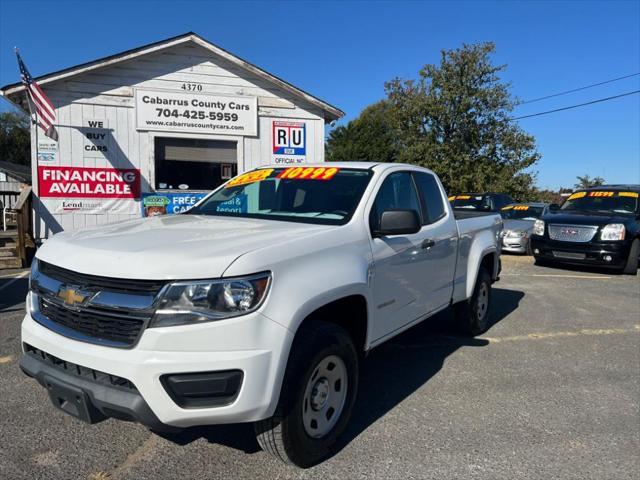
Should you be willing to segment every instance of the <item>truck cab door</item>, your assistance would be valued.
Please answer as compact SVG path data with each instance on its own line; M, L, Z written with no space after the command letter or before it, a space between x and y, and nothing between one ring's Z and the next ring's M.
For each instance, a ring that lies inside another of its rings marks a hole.
M423 226L421 232L430 240L432 245L424 254L428 263L428 281L425 286L423 303L422 307L426 313L441 309L449 304L452 297L459 239L457 225L451 209L445 206L446 196L444 191L434 175L426 172L414 171L412 174L417 185L423 213Z
M427 252L429 247L426 243L431 233L423 230L416 233L377 237L371 237L371 244L373 261L371 283L374 316L371 328L371 339L375 340L385 336L426 314L425 307L426 297L425 293L431 289L428 285L432 271ZM370 231L376 230L382 211L395 209L414 210L421 216L422 208L414 180L410 171L391 172L383 181L377 193L369 215Z

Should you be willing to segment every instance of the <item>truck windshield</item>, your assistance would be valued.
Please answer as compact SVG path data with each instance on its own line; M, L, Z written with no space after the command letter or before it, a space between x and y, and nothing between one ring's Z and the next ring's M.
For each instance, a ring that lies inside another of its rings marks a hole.
M267 219L318 224L339 225L347 223L353 214L373 173L368 170L349 169L326 166L328 167L300 167L260 169L251 171L234 178L214 192L201 203L185 213L192 214Z
M536 220L541 216L543 211L543 207L536 207L524 205L518 205L514 206L508 206L503 208L500 213L503 219L524 220Z
M490 209L489 197L482 195L458 195L454 197L450 197L452 208L456 209L460 209L483 210Z
M562 211L579 211L601 213L634 214L637 211L639 194L637 192L623 191L583 191L574 193L568 197L561 207Z

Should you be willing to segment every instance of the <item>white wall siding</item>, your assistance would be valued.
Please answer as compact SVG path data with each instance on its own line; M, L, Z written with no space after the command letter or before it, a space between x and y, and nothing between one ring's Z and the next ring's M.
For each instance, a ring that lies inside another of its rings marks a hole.
M258 97L258 136L237 137L211 134L209 138L238 140L238 172L272 162L271 127L273 120L282 119L304 121L307 129L307 161L324 161L324 114L316 107L231 63L200 46L192 44L178 46L70 78L43 87L57 109L59 142L56 161L46 164L85 167L135 168L140 170L142 191L147 193L153 184L154 170L154 136L208 138L202 134L190 135L186 133L158 132L136 130L136 118L134 94L136 88L183 92L182 85L186 83L202 84L202 92L197 93ZM35 236L41 239L58 230L79 229L132 218L141 217L140 213L128 215L122 214L49 213L37 200L37 171L34 167L33 182L35 194ZM85 126L88 119L103 119L108 123L109 137L107 153L85 150ZM35 145L35 132L32 127L32 144ZM41 140L45 138L40 130L39 135Z

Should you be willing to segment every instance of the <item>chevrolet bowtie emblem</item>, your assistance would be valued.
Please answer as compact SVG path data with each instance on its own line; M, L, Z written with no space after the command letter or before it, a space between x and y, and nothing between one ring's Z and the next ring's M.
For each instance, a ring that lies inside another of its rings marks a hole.
M58 297L63 300L66 305L72 306L83 303L87 299L89 295L83 293L77 289L72 287L68 287L62 286L59 290L57 294Z

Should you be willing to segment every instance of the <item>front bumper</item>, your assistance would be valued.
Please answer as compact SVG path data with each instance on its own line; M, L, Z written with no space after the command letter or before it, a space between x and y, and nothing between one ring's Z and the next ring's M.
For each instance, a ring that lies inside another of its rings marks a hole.
M618 242L587 242L583 243L575 242L567 242L552 240L546 237L531 236L531 248L536 259L539 259L568 264L602 266L600 267L622 268L627 260L629 253L631 242L624 241Z
M517 253L527 253L527 249L529 242L529 237L513 237L515 238L507 237L502 237L502 246L501 250L504 252Z
M158 430L175 427L258 421L272 415L277 403L284 370L293 336L288 330L258 312L246 316L195 325L147 329L135 348L129 350L100 346L66 338L42 326L27 315L22 322L22 342L63 361L127 380L136 388L132 391L123 393L122 389L106 385L96 385L78 377L49 367L26 353L21 360L23 370L43 384L47 375L67 386L78 388L91 400L90 404L102 414L119 418L119 414ZM242 371L242 382L234 401L228 405L181 408L163 386L161 378L168 374L185 374L199 372L238 371Z

